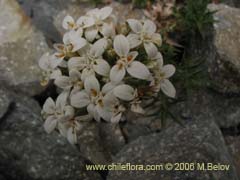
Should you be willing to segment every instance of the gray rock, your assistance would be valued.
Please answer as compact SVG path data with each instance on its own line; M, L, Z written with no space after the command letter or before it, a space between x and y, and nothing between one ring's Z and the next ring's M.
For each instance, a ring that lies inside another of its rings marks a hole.
M240 36L239 32L240 26L240 9L231 7L221 4L215 5L217 4L211 4L208 8L212 11L218 11L214 14L214 18L216 21L214 25L214 43L213 45L215 50L213 50L209 53L213 54L215 51L214 58L209 54L210 58L208 58L210 76L213 81L214 87L217 91L225 93L240 93L240 53L239 49L240 43Z
M1 174L0 176L0 180L6 180Z
M197 120L186 122L184 127L175 124L160 133L142 137L124 147L117 155L114 162L124 164L129 163L132 165L151 165L165 163L187 162L198 163L212 163L216 164L218 163L230 165L230 171L224 171L168 171L164 170L154 171L110 171L108 178L108 180L117 180L121 179L130 180L157 180L162 179L181 180L194 179L198 180L223 179L229 179L233 180L238 179L231 158L225 145L224 140L220 131L214 122L203 119L197 119Z
M27 15L32 18L32 23L40 30L41 30L49 42L57 42L61 40L61 37L59 33L53 24L53 17L57 15L56 14L67 6L67 4L72 3L72 1L56 0L53 1L51 0L35 1L29 0L17 0Z
M86 157L94 164L105 164L112 160L111 159L109 152L104 149L103 143L99 135L99 129L97 126L96 122L90 122L92 123L88 123L84 129L79 134L78 138L78 142L81 154L85 157Z
M11 102L9 98L3 90L4 89L0 89L0 118L2 118L4 116L8 109Z
M85 167L87 160L80 155L76 147L71 146L67 141L56 132L49 135L44 131L42 119L40 117L40 108L37 102L24 96L18 95L17 96L12 93L6 92L7 97L15 104L8 111L7 115L0 119L0 172L5 178L10 179L23 180L27 179L52 180L68 179L77 180L96 180L101 179L98 173L94 172L86 171Z
M88 158L92 163L97 164L107 164L111 162L112 160L112 156L116 154L125 144L125 141L121 131L119 128L119 125L115 125L115 126L112 124L91 122L91 123L86 124L86 126L81 132L78 137L78 140L81 154Z
M240 2L237 0L222 0L224 1L220 1L223 3L233 7L240 7Z
M108 150L111 156L111 157L119 152L125 144L126 143L125 138L119 124L103 123L99 123L101 124L98 124L99 129L99 133L100 139L101 139L106 150Z
M41 74L40 70L38 66L38 61L43 53L49 51L49 49L42 34L35 29L31 24L28 18L21 9L18 4L15 0L1 0L0 3L0 61L1 65L0 70L0 83L5 83L9 86L22 92L29 95L34 95L38 94L43 91L44 88L40 86L40 82L39 84Z
M240 179L240 137L238 136L226 136L225 139L227 145L229 149L230 155L231 153L236 169L239 177Z
M172 112L174 112L177 114L181 115L183 119L193 119L197 117L197 118L206 119L206 118L210 121L214 121L222 128L228 128L233 126L237 126L240 122L240 111L239 107L240 101L240 97L235 96L231 96L220 94L210 90L197 90L199 91L194 91L186 101L180 102L174 105Z

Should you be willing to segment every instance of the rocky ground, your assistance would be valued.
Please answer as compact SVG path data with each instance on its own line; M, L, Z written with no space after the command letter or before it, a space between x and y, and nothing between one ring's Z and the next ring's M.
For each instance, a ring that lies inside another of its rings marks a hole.
M211 38L202 49L198 49L196 53L206 57L209 74L214 86L210 88L195 90L192 96L187 99L174 105L171 109L181 115L183 127L175 122L169 124L166 128L162 130L160 121L155 118L137 117L129 115L129 120L125 124L116 125L94 122L79 135L79 146L72 146L56 132L50 135L46 134L42 126L43 122L40 115L40 106L49 91L40 86L39 79L40 73L37 61L42 54L47 51L51 52L53 42L60 42L63 31L60 24L66 13L76 17L94 7L88 3L84 3L79 0L66 1L62 0L0 0L0 118L0 180L59 180L63 179L80 180L160 180L196 180L237 180L240 176L240 51L240 10L238 1L228 1L224 4L210 5L209 9L218 10L214 15L215 21ZM136 164L156 164L160 162L208 162L230 164L230 171L185 171L168 172L164 171L115 171L105 172L85 171L85 164L127 163ZM142 11L138 9L132 11L129 4L121 4L114 2L112 5L119 16L130 17L143 17Z

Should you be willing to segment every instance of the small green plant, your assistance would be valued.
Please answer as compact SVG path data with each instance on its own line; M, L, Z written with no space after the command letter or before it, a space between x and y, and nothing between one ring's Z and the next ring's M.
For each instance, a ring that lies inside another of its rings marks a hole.
M92 4L94 4L96 6L100 4L103 4L104 3L103 0L90 0Z
M184 5L180 10L176 11L175 12L175 16L177 17L179 24L185 31L190 32L195 34L196 33L200 34L202 37L205 30L214 23L213 15L215 12L216 11L211 11L207 9L208 4L212 1L208 0L186 0L185 4Z
M147 6L149 2L150 4L154 2L156 0L132 0L132 3L133 7L143 8Z

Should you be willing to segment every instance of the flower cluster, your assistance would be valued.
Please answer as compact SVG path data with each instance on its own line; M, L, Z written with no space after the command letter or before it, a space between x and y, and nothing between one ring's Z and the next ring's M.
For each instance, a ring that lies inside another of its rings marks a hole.
M143 99L152 98L161 90L165 94L170 97L174 97L176 92L174 87L168 79L175 73L175 67L172 65L164 65L162 56L158 49L161 45L162 41L161 36L157 31L156 26L152 21L148 20L139 21L134 19L128 19L125 23L125 29L128 29L124 33L118 28L116 18L112 14L112 7L105 7L101 9L94 9L90 11L76 21L70 16L66 16L63 21L62 25L67 31L63 37L63 44L55 44L54 47L57 51L53 54L44 54L39 61L39 66L44 71L43 85L48 84L49 80L53 80L58 89L59 95L55 101L49 97L43 106L42 113L45 119L44 127L47 133L51 133L55 128L73 144L77 142L77 134L83 127L83 122L94 119L98 121L104 120L108 122L117 123L124 119L124 114L129 110L136 113L144 113L144 109L141 106Z

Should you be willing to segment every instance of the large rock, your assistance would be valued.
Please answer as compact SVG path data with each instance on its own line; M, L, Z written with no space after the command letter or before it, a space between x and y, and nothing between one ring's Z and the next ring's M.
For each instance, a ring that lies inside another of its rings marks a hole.
M239 32L240 26L240 9L231 7L221 4L215 5L217 4L211 4L208 8L212 11L218 11L214 14L214 18L216 21L214 25L214 49L210 52L211 54L215 52L214 57L208 54L209 64L209 72L215 88L217 90L220 92L229 93L240 93L240 53L239 49L240 45L240 40L239 42L240 36Z
M125 144L125 140L122 134L122 132L118 124L102 123L91 122L86 125L86 126L81 132L78 137L78 140L81 154L89 159L92 163L97 164L109 164L112 160L113 155L115 155Z
M240 179L240 137L238 136L226 136L225 139L227 145L229 149L231 155L232 155L235 166L239 177Z
M152 180L167 179L175 180L179 179L184 180L192 179L201 180L220 179L224 180L227 179L236 180L238 179L236 174L235 167L233 166L231 158L225 145L224 140L220 131L214 122L203 119L199 119L193 121L185 122L185 127L175 124L160 133L142 137L124 147L116 157L114 163L124 164L129 163L132 165L157 165L163 163L167 163L186 162L195 163L194 170L192 171L168 171L164 170L154 171L110 171L108 178L108 180L117 180L121 179L128 180ZM230 165L230 171L196 171L197 163L212 163L216 164L218 163Z
M186 101L180 102L174 105L172 111L176 113L177 115L181 115L183 119L192 119L196 118L207 119L213 121L215 121L219 127L223 128L227 128L237 126L240 122L240 111L239 107L240 101L240 97L234 96L225 95L218 93L217 93L212 90L202 89L203 90L194 91L189 97Z
M39 116L40 112L40 109L38 105L35 101L23 96L16 96L11 93L6 93L6 95L13 104L5 115L0 120L0 174L7 179L24 180L30 180L34 179L43 180L58 180L62 179L83 180L97 180L101 179L98 173L91 171L85 171L85 164L89 161L80 155L76 147L71 146L67 141L56 132L49 135L43 130L43 122Z
M25 93L29 95L35 95L43 91L43 87L41 87L39 82L41 73L38 64L38 60L44 52L49 51L48 47L42 34L35 29L31 24L29 19L23 12L15 0L0 0L0 65L0 83L6 83L7 85Z

